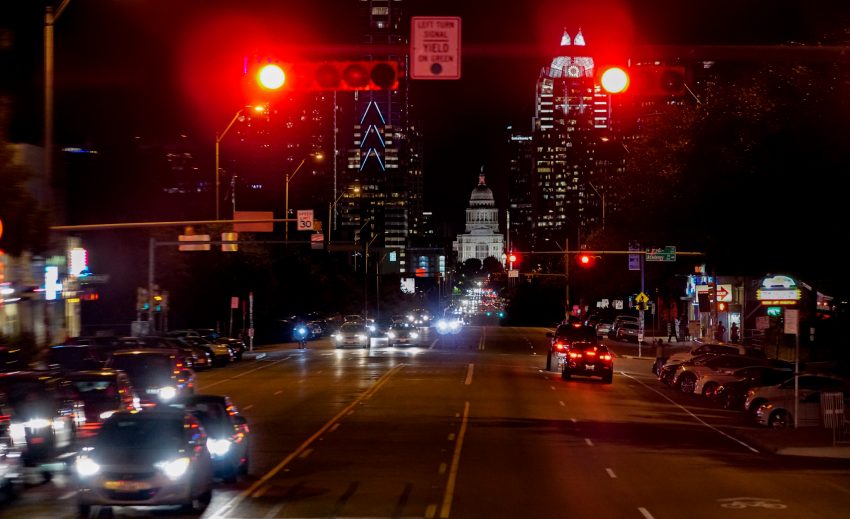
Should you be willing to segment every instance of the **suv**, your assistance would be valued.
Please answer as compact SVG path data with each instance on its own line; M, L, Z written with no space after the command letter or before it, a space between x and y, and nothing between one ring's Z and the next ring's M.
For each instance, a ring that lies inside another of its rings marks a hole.
M179 351L167 349L134 349L115 351L107 362L105 367L125 371L136 389L140 400L143 407L150 407L162 402L169 402L176 398L190 395L194 393L194 373L180 361Z
M77 410L78 434L79 438L88 438L94 436L104 420L119 410L140 410L139 399L128 377L124 372L110 369L79 371L64 374L63 377L68 384L70 392L75 400L81 403L81 407Z
M75 404L64 380L50 372L20 371L11 373L0 374L0 400L5 400L9 411L9 431L12 442L23 449L22 456L26 465L35 466L52 458L71 447L75 439Z
M613 380L613 357L606 346L586 341L574 341L570 347L562 369L562 380L569 380L572 375L595 376L601 377L604 383L610 384Z
M577 341L587 342L591 344L598 344L598 338L594 327L585 325L579 322L559 324L555 332L549 332L545 335L551 339L547 356L547 370L551 369L551 358L556 355L558 369L560 370L563 364L566 355L572 344Z

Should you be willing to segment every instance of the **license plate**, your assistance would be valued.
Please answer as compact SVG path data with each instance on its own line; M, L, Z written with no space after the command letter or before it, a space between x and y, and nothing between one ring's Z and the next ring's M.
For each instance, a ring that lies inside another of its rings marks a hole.
M589 364L585 366L585 367L587 371L594 371L595 369L595 365L593 365Z
M148 388L150 389L146 389L146 393L149 394L153 394L155 395L159 393L159 389L157 388L152 389Z
M151 489L149 484L145 482L117 480L119 481L106 481L103 485L105 489L110 490L133 492L138 491Z

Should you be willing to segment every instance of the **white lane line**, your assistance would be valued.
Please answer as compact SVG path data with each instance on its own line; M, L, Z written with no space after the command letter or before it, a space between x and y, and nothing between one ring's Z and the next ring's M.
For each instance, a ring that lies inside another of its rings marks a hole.
M551 391L552 390L556 390L556 387L554 386L550 386Z
M570 421L575 424L576 422L577 424L577 420L574 418L570 418Z
M587 438L585 438L585 443L589 446L594 446L594 445L591 439Z
M563 407L565 407L565 403L563 401L559 401L559 405Z
M264 516L264 519L271 519L275 518L282 508L283 508L284 504L280 503L271 508L268 513Z
M454 441L456 437L455 433L449 433L448 437L448 441Z
M459 466L461 452L464 438L468 423L470 404L466 400L464 408L463 417L455 446L452 462L440 513L440 517L444 519L449 517Z
M649 386L637 378L622 371L621 374L639 383L643 386L659 395L708 428L728 438L744 447L754 453L759 453L759 451L751 446L740 440L720 430L706 422L689 410L671 399L666 395Z
M245 411L246 411L254 407L253 403L243 407L242 410Z
M62 500L66 500L76 496L76 491L73 491L69 492L60 496L59 499Z
M615 479L617 478L616 474L614 472L611 468L606 468L606 472L607 472L610 478Z
M639 507L638 509L641 513L645 519L655 519L652 515L647 509L643 507Z
M438 472L441 475L445 473L447 469L447 464L444 462L440 464Z
M274 393L275 396L283 393L283 390L279 390Z
M474 370L474 364L470 363L468 366L467 375L465 381L465 385L469 385L471 384Z
M335 431L336 430L340 427L340 423L336 423L328 430L331 432Z
M297 457L304 459L308 457L313 451L313 449L311 448L309 448L305 450Z
M263 485L251 495L252 497L257 498L258 498L265 494L269 489L269 485Z
M426 519L430 519L434 518L436 513L437 505L433 504L431 504L427 506L425 516Z
M439 339L435 339L430 345L428 349L433 349L435 348L437 343L438 343Z
M211 387L243 376L252 373L261 369L264 369L278 363L283 362L291 358L291 356L287 356L282 359L275 361L270 362L264 365L259 367L222 380L205 385L202 386L198 385L197 388L199 390L206 390Z

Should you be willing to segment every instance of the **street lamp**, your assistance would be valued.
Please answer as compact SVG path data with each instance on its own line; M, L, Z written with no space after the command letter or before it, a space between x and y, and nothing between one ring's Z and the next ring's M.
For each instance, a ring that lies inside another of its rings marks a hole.
M565 237L565 246L562 248L558 243L546 237L545 241L550 241L556 245L558 249L564 252L564 266L565 288L565 321L569 321L570 307L569 282L569 239Z
M215 214L216 220L220 220L220 143L233 125L242 115L246 108L252 108L257 112L262 112L268 108L264 105L258 105L251 107L244 107L238 110L224 130L216 133L215 146Z
M329 244L331 241L333 228L332 227L332 222L336 223L336 219L332 219L332 215L336 212L333 211L338 203L341 199L347 192L347 190L343 190L337 198L333 202L329 203L328 216L328 227L327 240ZM360 188L356 186L350 189L354 193L360 193Z
M368 276L368 264L369 248L374 241L381 233L377 232L367 244L365 249L364 262L364 310L363 314L364 316L364 320L368 318L368 300L367 296ZM377 263L376 268L377 270Z
M323 154L319 152L309 154L303 158L295 169L291 174L287 174L285 178L286 183L285 186L285 219L289 219L289 184L292 179L298 172L305 163L308 158L313 158L319 161L323 159ZM285 240L288 241L289 221L285 222Z

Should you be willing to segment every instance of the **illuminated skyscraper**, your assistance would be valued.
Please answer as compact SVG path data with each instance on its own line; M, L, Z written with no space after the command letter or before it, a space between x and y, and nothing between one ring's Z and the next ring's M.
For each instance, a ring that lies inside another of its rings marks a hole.
M536 107L532 133L534 150L532 205L534 234L533 239L537 241L550 238L560 241L586 231L588 227L595 227L601 219L601 203L590 185L602 177L601 165L597 157L597 151L610 129L610 96L601 92L594 82L594 59L587 53L584 37L580 29L572 39L565 29L561 42L562 55L553 58L550 65L541 70L536 87Z
M359 91L354 93L353 145L347 156L344 184L360 186L360 193L340 209L340 223L355 233L354 240L363 241L377 235L373 246L396 250L400 255L400 266L404 270L405 252L410 237L420 234L422 225L422 172L421 139L411 119L407 78L401 77L396 91ZM407 66L407 26L402 22L402 0L362 0L363 18L366 22L365 43L376 51L365 59L392 59Z

